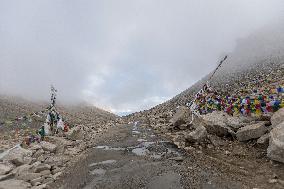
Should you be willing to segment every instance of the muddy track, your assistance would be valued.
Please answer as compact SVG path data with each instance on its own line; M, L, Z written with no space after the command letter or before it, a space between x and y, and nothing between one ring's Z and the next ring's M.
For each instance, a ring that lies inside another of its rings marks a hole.
M62 179L55 183L52 187L59 188L83 188L87 189L96 188L104 189L121 188L125 189L136 188L162 189L201 188L243 188L241 183L236 181L231 181L230 179L222 178L218 172L211 168L207 168L197 164L195 159L183 151L176 148L172 143L168 142L165 138L155 135L152 130L135 123L134 124L122 125L114 127L100 137L96 145L85 154L81 158L65 175Z

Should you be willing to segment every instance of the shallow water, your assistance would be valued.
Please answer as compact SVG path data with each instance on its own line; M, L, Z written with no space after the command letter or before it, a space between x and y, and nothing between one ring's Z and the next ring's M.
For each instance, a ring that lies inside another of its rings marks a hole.
M125 148L122 148L118 147L118 148L106 146L97 146L93 148L97 149L110 150L118 151L123 150L125 150Z
M112 164L118 162L115 160L106 160L104 161L90 164L89 167L90 167L94 166L99 165Z

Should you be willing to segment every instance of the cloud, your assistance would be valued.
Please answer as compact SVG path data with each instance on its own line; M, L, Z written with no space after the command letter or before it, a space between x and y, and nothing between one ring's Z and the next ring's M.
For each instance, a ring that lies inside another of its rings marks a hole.
M59 89L58 100L65 102L73 102L86 101L108 110L119 112L129 112L148 108L174 96L191 85L213 69L222 53L234 50L237 39L244 37L273 21L282 18L284 13L282 0L267 1L263 0L242 0L238 1L226 0L207 1L203 0L183 0L177 1L163 0L149 1L151 0L93 1L89 0L83 1L50 1L46 0L38 1L29 0L25 1L11 1L5 0L0 2L0 63L1 70L0 79L0 93L19 95L38 100L49 99L49 84L53 84Z

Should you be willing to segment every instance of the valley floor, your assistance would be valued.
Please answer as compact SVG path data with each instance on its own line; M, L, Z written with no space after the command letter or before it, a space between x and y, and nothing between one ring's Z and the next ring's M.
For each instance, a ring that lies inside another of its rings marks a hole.
M80 188L89 189L93 188L108 189L119 188L128 189L132 188L167 189L194 188L217 189L228 188L232 189L245 188L284 188L281 178L284 179L284 165L270 161L263 155L263 151L260 147L252 150L246 145L223 140L222 150L214 148L193 149L185 151L179 149L166 139L156 133L146 125L140 125L138 122L126 125L119 125L109 129L98 138L94 145L78 162L75 166L69 168L60 180L56 181L50 188Z

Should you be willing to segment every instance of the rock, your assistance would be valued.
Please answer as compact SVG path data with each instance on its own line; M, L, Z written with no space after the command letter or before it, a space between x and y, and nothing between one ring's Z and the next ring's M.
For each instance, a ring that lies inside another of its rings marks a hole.
M207 137L214 146L217 147L226 145L226 142L219 137L215 135L208 135Z
M42 172L40 171L50 170L51 168L51 166L47 164L41 164L37 166L36 166L34 171L37 173Z
M267 133L262 136L257 140L257 144L266 145L268 145L269 144L270 134L271 133Z
M55 181L61 174L62 176L62 172L59 172L55 174L51 177L54 179Z
M41 174L39 173L26 173L28 174L24 174L22 175L17 177L17 179L26 181L30 181L41 177Z
M203 123L208 133L216 135L221 137L224 136L230 135L234 135L234 131L227 125L227 114L223 112L216 111L209 114L203 115L200 117L204 119L199 121Z
M52 136L48 136L48 140L57 145L56 153L64 153L64 152L68 146L72 146L72 141L68 140L64 139L66 138Z
M2 175L0 177L0 182L5 180L10 179L14 177L14 174L12 173L8 174Z
M28 189L31 185L28 183L22 180L10 179L9 180L1 181L0 184L0 188L3 189Z
M42 176L50 175L51 173L51 171L49 170L43 170L45 171L41 171L40 174Z
M259 122L261 123L251 124L253 125L248 125L239 129L236 134L237 139L240 141L246 141L252 139L256 139L260 137L265 134L268 130L269 129L265 126L266 122Z
M187 124L183 124L177 127L181 130L185 130L189 127L188 126Z
M272 117L271 118L271 122L272 126L274 126L278 125L283 122L284 122L284 108L281 108L281 109L274 113Z
M70 158L69 156L65 156L61 155L63 156L52 156L48 157L45 161L45 163L51 165L51 166L55 166L62 167L67 162L71 159Z
M282 122L282 123L278 125L273 129L272 129L270 133L270 137L269 146L267 150L267 156L271 159L280 162L284 163L284 122Z
M30 189L46 189L47 187L47 185L46 184L42 184L42 185L35 186Z
M43 154L44 154L44 150L42 149L40 149L36 151L33 155L34 158L38 158L39 157Z
M243 123L242 124L239 117L227 116L226 115L227 119L227 125L233 129L235 131L236 131L240 128L244 126Z
M44 178L43 177L39 177L39 178L34 179L30 181L33 186L35 186L39 185L43 182Z
M187 142L192 143L196 142L200 142L204 141L204 140L207 136L207 132L205 127L201 125L198 125L196 129L185 136Z
M42 183L44 184L48 184L54 182L54 179L50 177L49 177L45 179L44 179Z
M188 108L184 106L180 107L177 111L175 115L174 113L173 119L172 117L169 121L171 126L175 127L179 127L181 125L186 123L190 115L190 112Z
M30 147L31 150L38 150L42 149L41 145L40 145L36 143L32 143Z
M276 179L270 179L269 178L268 183L273 184L277 183L279 181Z
M14 166L12 164L6 163L0 163L0 175L3 175L8 173L12 170Z
M58 167L57 167L52 170L52 174L55 175L56 173L61 172L61 169Z
M66 134L68 139L71 140L80 140L84 139L84 133L81 131L80 126L75 126L77 127L74 127L67 132L67 134Z
M43 150L45 151L52 152L52 153L56 151L57 146L56 145L49 142L44 141L43 140L40 144Z
M177 156L179 157L173 157L168 159L171 160L178 161L179 162L184 161L184 158L181 156Z
M7 151L5 155L1 157L1 160L6 161L8 161L12 163L17 166L23 165L25 163L24 158L28 156L29 158L32 154L32 151L19 147L21 146L17 146L12 149L8 151Z
M23 165L18 167L11 172L17 176L17 177L22 175L26 175L25 174L33 172L32 169L32 165L25 164Z

